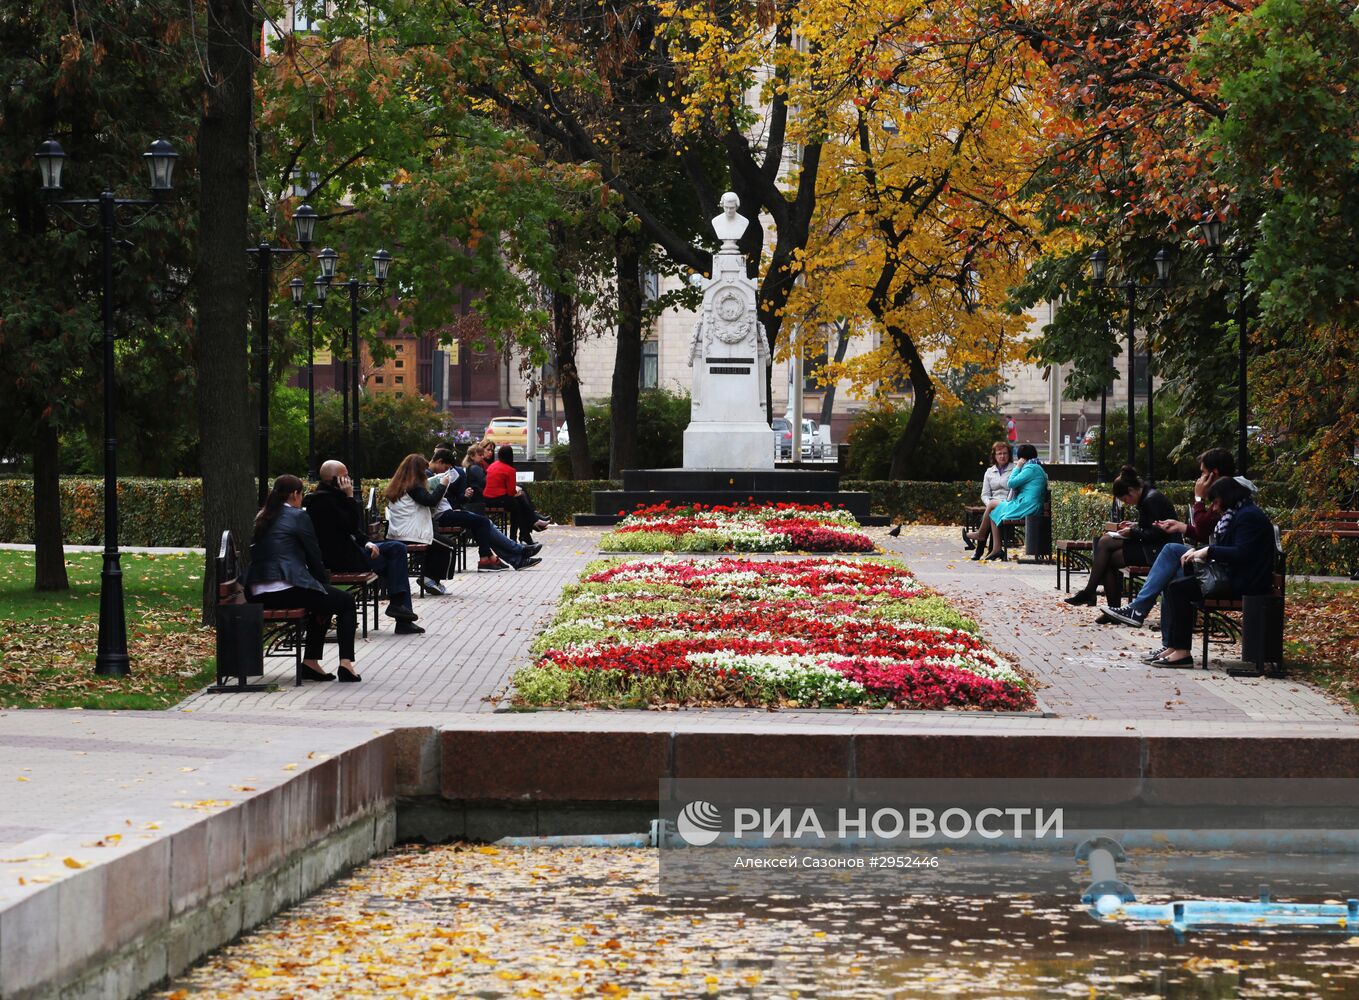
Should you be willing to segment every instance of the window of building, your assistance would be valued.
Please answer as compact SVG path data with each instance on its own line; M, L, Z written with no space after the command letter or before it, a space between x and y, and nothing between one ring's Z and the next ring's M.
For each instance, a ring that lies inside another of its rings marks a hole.
M404 397L404 392L399 390L393 394L397 397Z
M395 344L394 349L395 353L403 353L405 344Z
M381 375L374 375L374 382L377 384L383 384L385 376Z
M655 340L648 340L643 343L640 371L640 389L654 389L658 387L659 363L659 343Z
M294 0L293 9L293 31L298 32L313 32L317 30L318 23L324 15L324 0Z
M820 370L824 368L828 361L826 352L823 348L814 356L804 359L804 392L816 392L823 391L825 387L819 383L817 376Z
M396 369L400 369L404 367L404 362L400 359L396 359L394 362L394 366Z
M394 377L394 383L400 385L404 384L404 376L398 375Z

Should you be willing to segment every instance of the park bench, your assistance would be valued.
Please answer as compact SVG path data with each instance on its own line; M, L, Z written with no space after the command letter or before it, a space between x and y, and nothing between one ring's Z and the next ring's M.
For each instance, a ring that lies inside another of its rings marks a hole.
M382 589L381 579L377 574L367 571L356 571L352 572L330 571L330 584L354 594L363 638L368 638L368 615L371 607L372 627L375 631L379 628L378 606L379 594Z
M1056 554L1055 561L1057 572L1057 588L1063 588L1063 572L1065 571L1065 592L1070 594L1070 579L1073 571L1088 573L1092 566L1093 558L1094 540L1061 539L1056 541L1054 545Z
M302 685L302 663L308 611L302 608L261 608L263 625L263 655L292 656L295 662L296 685ZM231 618L231 609L247 603L241 572L240 551L232 530L223 531L216 560L219 619ZM267 689L267 684L247 684L247 677L263 674L262 666L245 666L261 662L253 650L235 649L237 655L223 656L220 632L217 683L209 691L258 691ZM235 677L238 684L227 686L224 680Z
M1266 663L1282 667L1283 604L1286 588L1286 564L1281 533L1275 526L1276 555L1270 594L1244 597L1204 599L1197 607L1195 629L1201 633L1202 663L1206 666L1210 639L1218 638L1227 643L1242 642L1242 660L1254 663L1254 669L1228 668L1228 674L1253 676L1268 672L1265 668ZM1151 568L1143 566L1130 566L1122 569L1122 573L1130 582L1124 601L1133 600ZM1245 621L1253 615L1264 616L1258 626ZM1259 631L1259 635L1245 634Z
M1359 539L1359 510L1339 510L1331 513L1314 525L1302 528L1290 529L1286 534L1286 538L1301 537L1318 537L1348 540L1354 542ZM1359 563L1356 563L1351 575L1351 580L1359 580Z

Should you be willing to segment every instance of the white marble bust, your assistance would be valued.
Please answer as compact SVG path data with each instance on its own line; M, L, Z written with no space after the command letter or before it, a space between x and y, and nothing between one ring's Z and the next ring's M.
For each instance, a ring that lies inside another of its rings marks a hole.
M739 197L733 192L728 191L722 195L720 202L723 212L712 219L711 223L715 233L724 244L723 250L729 249L725 244L734 244L739 241L749 224L749 220L737 213L740 204Z

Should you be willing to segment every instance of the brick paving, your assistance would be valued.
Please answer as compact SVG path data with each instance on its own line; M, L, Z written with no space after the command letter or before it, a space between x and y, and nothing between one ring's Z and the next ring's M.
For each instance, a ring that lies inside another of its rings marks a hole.
M1286 679L1233 678L1227 674L1222 662L1239 656L1239 647L1211 643L1209 670L1169 671L1142 664L1140 657L1159 648L1158 610L1143 629L1095 624L1099 609L1064 605L1065 591L1055 588L1055 570L1051 564L973 563L963 548L957 528L911 527L895 540L883 534L881 545L902 556L921 581L937 589L979 622L988 640L1011 655L1040 682L1039 696L1044 708L1060 717L1127 721L1172 720L1303 723L1330 721L1347 725L1359 724L1358 717L1314 688ZM1084 575L1072 578L1073 589L1085 583Z
M895 540L882 529L868 529L886 550L900 555L921 578L979 621L987 638L1014 658L1037 680L1043 710L1063 720L1166 721L1355 725L1359 719L1317 691L1287 680L1230 678L1219 665L1205 671L1162 671L1141 663L1139 657L1157 646L1158 630L1094 625L1095 611L1063 605L1051 565L970 563L954 528L909 527ZM597 540L605 529L561 527L544 534L544 563L530 571L458 574L449 584L450 596L420 598L415 603L427 634L416 637L395 636L389 620L366 641L359 639L358 664L365 681L359 685L321 684L292 685L290 661L273 659L266 665L280 690L256 694L197 694L180 708L210 715L311 712L348 713L357 717L390 713L490 713L497 707L487 698L504 691L515 667L529 660L528 645L551 614L563 586L574 581L587 561L600 557ZM817 713L827 725L846 725L864 714ZM755 713L702 713L731 722ZM914 721L948 719L946 712L912 715ZM327 663L335 663L334 646L327 646ZM1214 658L1230 651L1214 644Z
M393 621L384 617L379 630L357 640L356 663L363 680L360 684L308 683L299 688L293 685L291 658L267 657L266 680L280 685L276 692L195 695L180 706L191 711L217 713L276 711L478 712L495 709L484 699L504 689L514 668L526 662L530 643L554 609L563 587L576 580L584 566L598 555L596 542L602 529L559 526L537 536L544 544L541 565L522 571L477 572L475 550L469 550L469 570L446 581L447 597L416 597L413 603L426 634L400 637L393 632ZM333 671L339 659L333 644L328 644L324 663Z

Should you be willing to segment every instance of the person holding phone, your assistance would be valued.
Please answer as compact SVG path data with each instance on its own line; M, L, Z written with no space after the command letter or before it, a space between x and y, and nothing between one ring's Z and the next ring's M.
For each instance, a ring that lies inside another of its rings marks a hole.
M413 612L407 568L407 551L404 543L394 540L375 542L369 540L363 510L353 496L353 484L346 466L338 460L328 460L320 467L320 484L303 498L303 505L315 528L324 563L329 570L337 572L375 572L384 578L389 599L385 614L397 621L396 634L419 634L425 630L416 623L418 616Z
M1154 522L1156 527L1172 535L1182 535L1186 543L1169 542L1163 546L1152 563L1147 577L1138 592L1137 597L1125 606L1108 606L1101 612L1098 622L1116 622L1136 627L1142 626L1159 597L1171 582L1185 576L1180 558L1197 544L1202 544L1211 539L1222 512L1205 500L1211 488L1220 479L1234 477L1234 460L1230 451L1220 448L1206 450L1199 458L1200 475L1194 486L1194 497L1187 520L1164 519Z
M1134 467L1125 465L1112 485L1112 494L1121 504L1138 508L1138 521L1106 522L1104 535L1096 541L1092 557L1092 566L1086 586L1064 601L1071 606L1095 606L1097 588L1103 583L1107 608L1119 608L1122 604L1122 568L1128 566L1151 566L1162 546L1179 536L1157 526L1157 521L1174 520L1174 507L1160 491L1142 481Z

